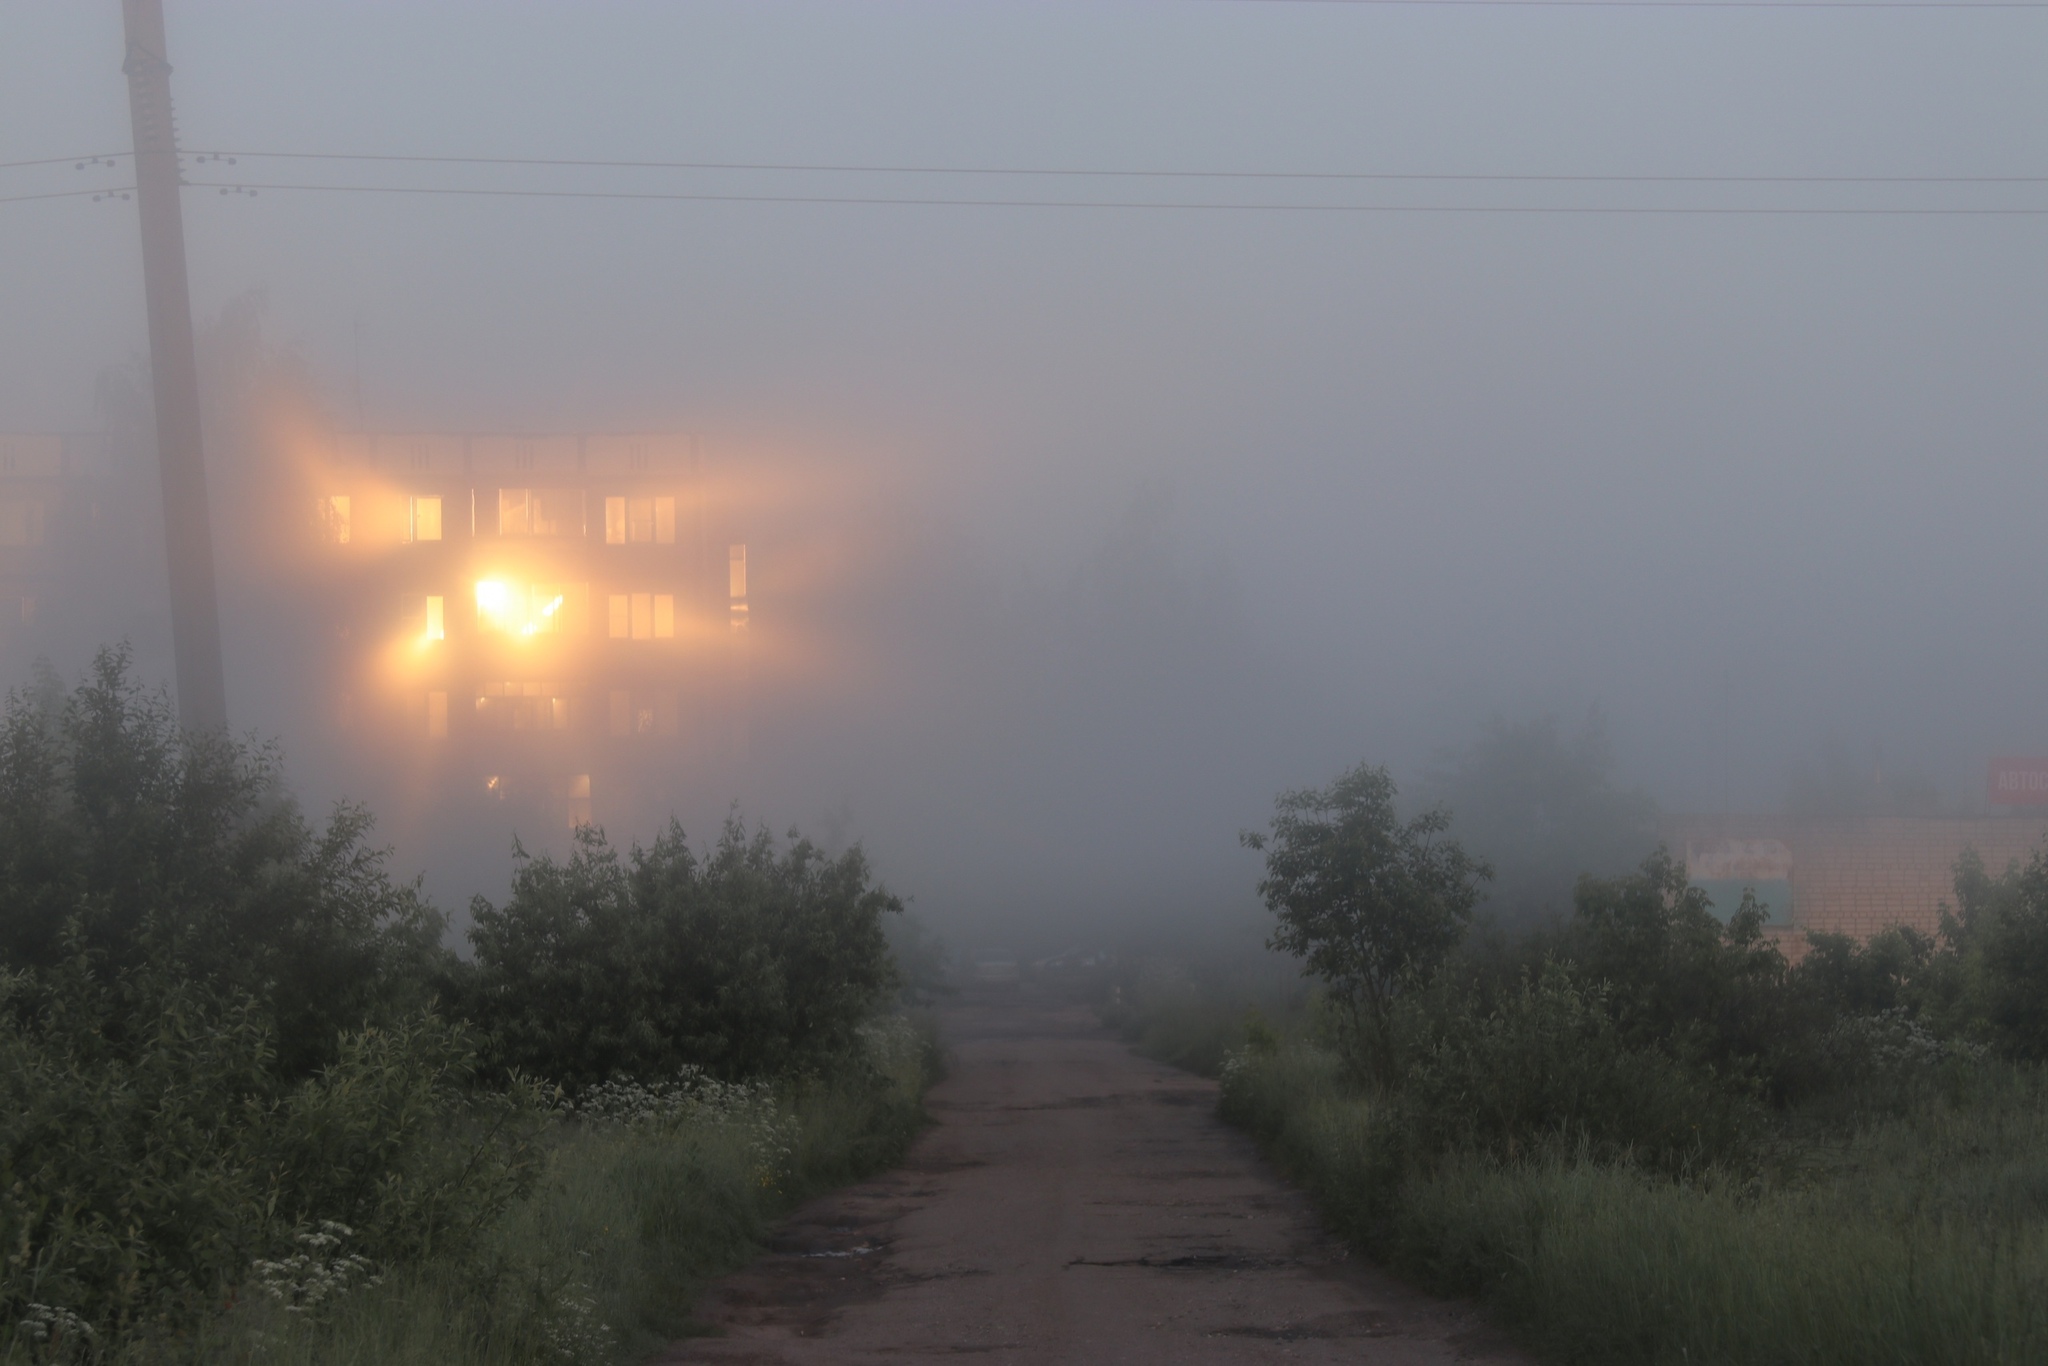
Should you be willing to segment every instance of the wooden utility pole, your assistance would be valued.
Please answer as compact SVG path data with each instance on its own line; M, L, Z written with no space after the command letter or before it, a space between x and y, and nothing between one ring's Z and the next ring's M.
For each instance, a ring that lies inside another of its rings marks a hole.
M228 726L197 373L180 198L180 176L161 0L123 0L126 54L123 68L129 87L163 511L179 718L187 731L223 733Z

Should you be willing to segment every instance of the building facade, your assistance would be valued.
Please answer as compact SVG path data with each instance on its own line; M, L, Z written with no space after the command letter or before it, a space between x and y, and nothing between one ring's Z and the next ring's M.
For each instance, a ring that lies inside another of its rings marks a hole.
M1673 816L1663 823L1662 837L1674 855L1684 859L1693 884L1706 889L1724 918L1736 908L1746 887L1771 911L1766 933L1783 939L1787 953L1797 954L1808 931L1839 933L1862 939L1901 924L1931 935L1939 929L1942 907L1954 905L1953 866L1966 849L1974 849L1994 874L2016 861L2024 863L2048 836L2048 819L2037 814L1976 817L1798 817L1759 815Z
M311 460L302 600L318 621L332 726L353 755L437 807L513 801L575 825L660 803L691 772L741 763L747 752L748 557L745 539L715 504L691 438L666 435L529 436L343 433Z

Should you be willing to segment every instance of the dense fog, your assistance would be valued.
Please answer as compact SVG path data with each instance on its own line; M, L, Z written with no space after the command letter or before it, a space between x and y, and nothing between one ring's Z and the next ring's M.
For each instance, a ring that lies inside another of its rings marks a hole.
M1883 181L2048 174L2048 11L1178 3L267 4L168 0L181 143L241 155L187 175L251 195L188 188L184 212L206 399L233 727L278 739L303 799L322 808L349 786L276 617L249 496L280 423L377 431L690 432L747 526L756 606L749 760L689 786L685 826L710 836L729 807L836 847L864 840L889 884L971 952L1039 954L1246 912L1259 865L1236 841L1283 788L1323 783L1360 759L1390 764L1407 793L1485 804L1459 768L1486 737L1530 736L1605 772L1626 811L1835 810L1888 781L1914 812L1981 807L1987 757L2048 751L2039 523L2048 491L2048 180ZM75 197L0 203L0 431L93 434L111 492L151 527L154 483L135 205ZM128 148L119 5L0 0L0 164ZM47 635L49 664L74 678L103 640L125 635L152 684L170 677L159 531L90 547L94 613ZM440 849L390 810L380 828L443 907L503 892L512 828ZM980 170L982 174L266 161L266 152ZM1621 177L1616 180L1333 181L993 174L1008 169ZM0 170L0 198L128 182L70 162ZM274 188L365 186L704 194L712 200L495 197ZM671 813L648 809L614 838L651 838ZM0 677L29 684L37 661L13 650Z

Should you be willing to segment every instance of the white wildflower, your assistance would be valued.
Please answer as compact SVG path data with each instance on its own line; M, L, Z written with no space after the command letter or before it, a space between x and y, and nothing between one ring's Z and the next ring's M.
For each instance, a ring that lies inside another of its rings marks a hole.
M82 1348L96 1337L95 1329L77 1313L65 1308L31 1301L17 1325L17 1333L32 1343L50 1349L61 1350Z
M353 1230L337 1221L322 1221L316 1231L301 1231L293 1237L300 1250L282 1260L257 1260L252 1264L261 1290L291 1313L314 1313L355 1289L374 1286L382 1282L372 1263L361 1255L341 1252L342 1243L353 1235Z
M765 1186L776 1185L793 1160L799 1125L782 1105L771 1085L765 1081L727 1082L711 1077L700 1068L686 1065L673 1079L648 1082L620 1079L589 1088L571 1108L586 1121L668 1131L703 1130L736 1132L745 1138L758 1181Z
M550 1358L567 1366L578 1366L612 1360L616 1347L616 1336L610 1326L599 1318L595 1299L589 1296L565 1293L555 1299L541 1325L541 1330Z

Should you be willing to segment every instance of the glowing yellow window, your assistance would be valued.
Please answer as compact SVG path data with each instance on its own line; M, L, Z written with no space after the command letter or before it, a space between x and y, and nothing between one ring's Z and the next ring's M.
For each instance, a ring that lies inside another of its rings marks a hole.
M529 617L520 632L526 635L564 633L570 589L567 585L534 585L531 591Z
M321 519L327 539L336 544L349 544L351 537L351 497L345 494L336 494L323 499L320 508Z
M515 598L524 596L510 585L498 580L482 580L475 585L478 625L487 629L510 630L515 628Z
M645 543L654 540L654 499L644 496L635 496L628 499L628 540L634 543Z
M429 595L425 601L425 640L437 641L446 639L445 624L445 598L439 595Z
M657 639L672 639L675 634L674 596L670 594L656 594L653 598L653 637Z
M608 595L608 636L614 639L625 639L630 637L630 598L623 594Z
M442 499L438 496L415 496L412 501L412 539L421 542L433 542L442 540Z
M622 497L606 497L605 502L605 543L612 545L621 545L627 542L626 498Z
M649 593L635 593L631 595L631 638L635 640L651 639L653 635L653 595Z
M675 524L676 502L674 496L659 496L654 499L654 538L657 544L673 544L675 540Z
M430 691L427 695L427 733L430 738L446 738L448 734L448 695L446 691Z
M747 549L744 543L729 546L729 597L736 602L744 600L747 596Z

